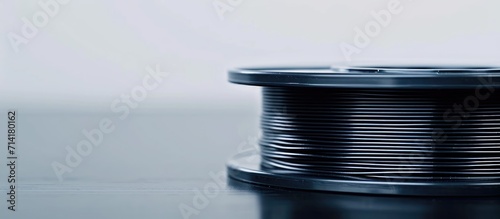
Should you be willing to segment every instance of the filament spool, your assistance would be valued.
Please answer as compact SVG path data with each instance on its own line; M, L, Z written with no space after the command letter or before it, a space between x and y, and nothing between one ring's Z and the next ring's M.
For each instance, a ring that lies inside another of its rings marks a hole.
M234 83L259 86L263 87L263 107L261 120L262 136L260 143L260 153L240 154L228 161L228 175L236 180L263 185L298 189L358 193L404 195L473 196L500 195L500 90L500 69L489 67L424 67L390 66L382 67L359 66L355 67L269 68L236 69L229 72L229 80Z

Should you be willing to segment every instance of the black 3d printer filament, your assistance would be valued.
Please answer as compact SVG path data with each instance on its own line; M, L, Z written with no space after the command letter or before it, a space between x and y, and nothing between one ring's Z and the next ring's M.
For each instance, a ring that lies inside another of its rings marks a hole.
M309 190L378 194L438 196L473 196L500 195L500 69L488 67L423 67L395 66L379 67L350 67L276 68L259 68L237 69L229 72L229 81L238 84L262 86L263 102L261 125L260 153L236 155L228 163L228 173L230 177L241 181L269 186Z

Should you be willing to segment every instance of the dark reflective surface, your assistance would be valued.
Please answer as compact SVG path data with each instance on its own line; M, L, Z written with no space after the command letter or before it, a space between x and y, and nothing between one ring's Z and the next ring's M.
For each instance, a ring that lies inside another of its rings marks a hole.
M426 198L418 197L374 196L355 195L351 194L327 193L273 189L266 188L241 182L233 179L229 179L229 185L233 188L246 191L258 197L260 208L260 215L262 219L273 218L371 218L413 218L417 219L432 218L500 218L500 200L497 198L448 198L430 197Z
M163 112L132 114L126 120L120 121L108 114L56 113L33 114L20 110L19 117L19 151L18 210L14 213L6 211L5 192L6 168L0 168L0 202L0 219L18 219L37 218L46 219L132 218L165 219L188 218L244 219L287 218L399 218L500 218L500 199L468 198L414 198L365 196L331 193L320 193L260 187L225 179L226 161L232 156L253 150L258 136L258 114L204 113L175 113ZM65 175L63 182L59 182L51 167L53 161L64 162L67 146L74 147L82 138L82 129L92 129L106 116L115 122L116 128L114 132L105 136L102 144L94 149L70 174ZM180 210L181 205L192 207L194 213L185 218ZM0 150L0 161L6 156L4 150ZM5 127L0 125L0 134L5 132ZM218 178L210 177L214 172Z

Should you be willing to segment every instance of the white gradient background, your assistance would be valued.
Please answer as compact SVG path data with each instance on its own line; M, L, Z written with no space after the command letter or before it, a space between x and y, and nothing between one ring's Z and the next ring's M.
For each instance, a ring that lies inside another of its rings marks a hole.
M295 65L327 65L345 60L339 48L340 43L353 41L355 27L362 27L373 19L369 12L386 9L388 0L246 0L220 20L210 0L121 0L73 0L61 7L59 13L26 45L22 45L18 54L12 49L7 36L8 32L20 33L23 17L30 17L40 9L37 2L46 0L0 0L0 116L9 108L19 111L17 123L19 211L6 217L6 190L5 141L0 152L0 198L0 218L180 218L179 203L191 203L194 188L202 188L210 182L209 173L223 171L228 158L241 151L242 146L255 146L258 136L259 88L227 83L227 69L240 66ZM500 64L500 1L460 1L400 0L404 9L359 55L352 56L354 61L374 61L412 63L433 63ZM109 108L112 102L142 83L146 66L158 64L171 75L158 88L148 93L148 97L123 121ZM103 141L69 173L65 173L63 182L59 182L51 164L64 161L68 156L67 148L75 148L85 137L82 130L95 130L102 118L112 118L117 130L104 136ZM252 218L258 200L230 189L223 191L197 218L235 218L229 214ZM6 136L6 117L0 118L0 135Z
M373 20L369 11L385 9L388 1L317 0L313 1L285 0L245 0L231 12L225 14L225 20L220 20L210 0L175 0L122 1L74 0L61 7L58 15L50 20L27 45L21 45L19 54L14 52L7 37L8 32L20 33L23 17L30 17L41 8L36 4L41 0L26 0L20 1L0 0L0 89L0 103L5 108L32 109L41 111L61 109L109 111L110 102L140 84L147 65L159 64L171 75L161 87L149 93L147 100L141 103L141 109L182 110L234 110L257 109L259 91L255 88L232 85L227 82L226 69L239 66L328 64L345 60L338 46L342 42L352 43L355 27L363 27L366 22ZM361 54L353 56L355 61L428 62L494 64L500 62L500 1L420 1L401 0L404 9L402 13L393 17L391 24L381 32Z

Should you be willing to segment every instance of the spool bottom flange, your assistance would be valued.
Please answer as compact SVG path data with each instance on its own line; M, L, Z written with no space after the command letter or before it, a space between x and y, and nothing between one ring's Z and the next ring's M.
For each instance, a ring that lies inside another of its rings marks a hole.
M341 178L329 177L318 175L308 175L276 170L270 171L261 167L260 162L260 155L256 153L238 154L228 161L227 168L229 177L244 182L266 186L315 191L365 194L382 195L426 196L500 196L500 182L496 181L456 182L398 182L389 180L383 181L354 180Z

